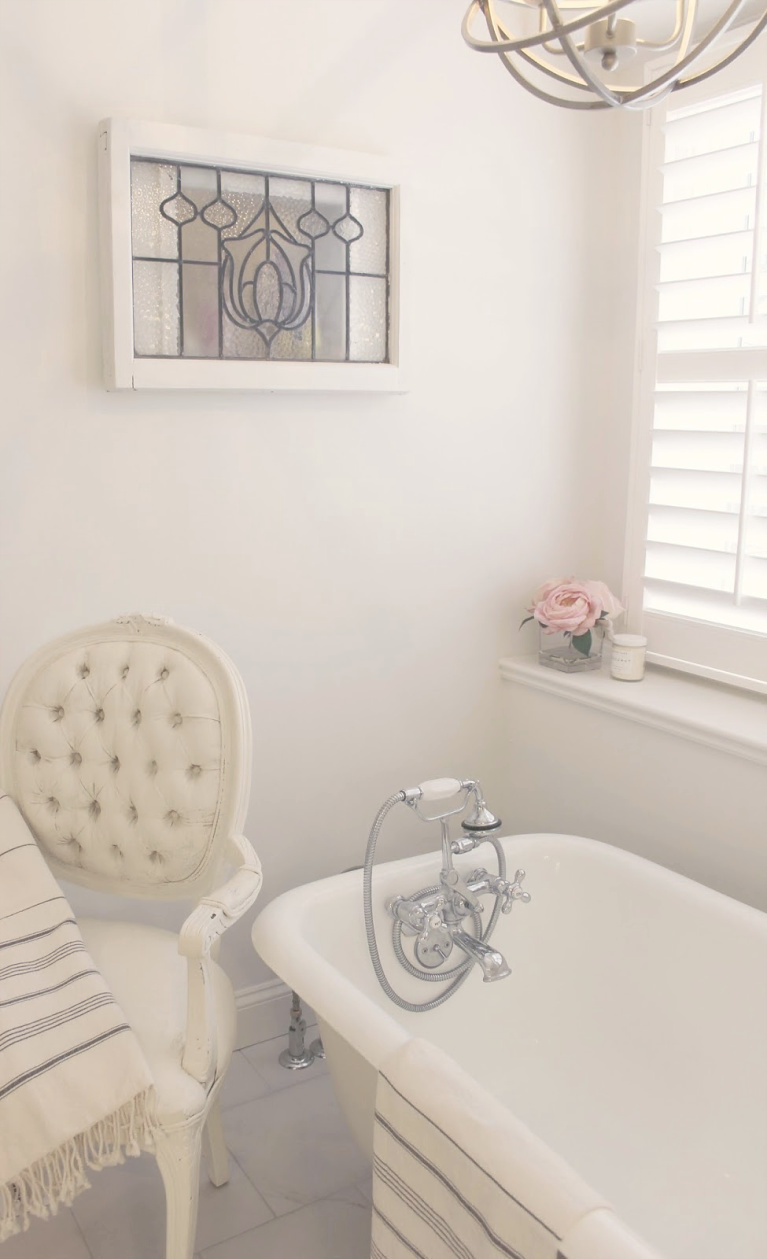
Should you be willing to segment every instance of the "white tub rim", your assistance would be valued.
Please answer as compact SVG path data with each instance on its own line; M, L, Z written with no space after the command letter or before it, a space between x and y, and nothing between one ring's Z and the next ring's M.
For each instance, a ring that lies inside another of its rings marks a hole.
M361 870L357 869L304 884L276 896L258 915L252 927L252 944L261 957L289 986L304 995L316 1013L338 1033L377 1070L388 1055L416 1034L401 1024L398 1009L392 1002L390 1012L379 1007L364 990L318 952L302 933L303 909L333 900L341 892L360 886L359 912L362 916ZM644 869L664 885L678 888L685 898L716 909L719 914L734 915L742 926L749 919L763 928L766 914L657 863L603 841L565 833L529 832L498 837L505 841L535 841L546 844L550 852L562 845L571 853L579 848L621 868ZM431 851L376 864L373 876L374 896L376 870L386 870L388 878L403 873L402 894L406 894L434 878L434 868L440 854Z

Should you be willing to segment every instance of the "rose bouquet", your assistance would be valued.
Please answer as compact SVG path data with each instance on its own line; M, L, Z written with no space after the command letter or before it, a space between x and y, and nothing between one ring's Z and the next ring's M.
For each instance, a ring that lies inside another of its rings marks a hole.
M535 619L545 634L564 633L570 640L574 648L584 657L589 655L592 645L592 631L596 625L603 628L623 611L623 607L603 582L590 580L580 581L573 578L549 579L536 591L527 610L530 614L521 624Z

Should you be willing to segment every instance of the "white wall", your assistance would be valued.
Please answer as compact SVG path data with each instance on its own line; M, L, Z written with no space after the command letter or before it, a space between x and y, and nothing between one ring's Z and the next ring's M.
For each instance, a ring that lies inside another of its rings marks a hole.
M503 808L511 832L558 832L588 836L627 849L767 912L767 766L709 746L513 682L504 682L506 786L502 789Z
M465 0L5 0L0 7L2 60L3 449L0 497L3 685L29 650L57 633L128 610L160 611L213 636L238 662L250 694L255 736L254 786L249 831L267 872L262 902L290 885L361 862L367 828L380 800L399 787L442 772L485 776L489 791L500 784L498 656L518 648L517 626L530 588L557 570L618 580L614 519L621 502L626 434L626 257L623 117L583 117L542 105L516 87L500 66L467 50L458 34ZM408 188L413 239L411 391L401 397L104 393L100 377L95 129L110 114L223 128L386 154L398 163ZM236 984L249 985L265 976L240 925L227 955ZM390 853L436 842L407 818L390 832ZM145 909L147 917L172 923L175 912Z

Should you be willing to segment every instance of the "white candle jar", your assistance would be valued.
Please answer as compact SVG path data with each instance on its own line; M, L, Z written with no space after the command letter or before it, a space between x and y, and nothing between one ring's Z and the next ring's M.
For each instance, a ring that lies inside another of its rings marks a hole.
M612 639L611 674L614 679L629 681L641 681L644 675L647 638L641 635L629 634L613 634Z

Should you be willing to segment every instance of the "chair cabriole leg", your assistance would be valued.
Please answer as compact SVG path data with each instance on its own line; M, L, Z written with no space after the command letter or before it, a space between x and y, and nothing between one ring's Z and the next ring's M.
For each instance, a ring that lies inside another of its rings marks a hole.
M216 1098L209 1111L203 1134L203 1145L205 1160L210 1180L217 1188L228 1182L230 1173L228 1152L226 1146L219 1102Z
M166 1259L193 1259L199 1188L202 1127L200 1122L162 1134L157 1138L155 1154L164 1182L166 1198Z

